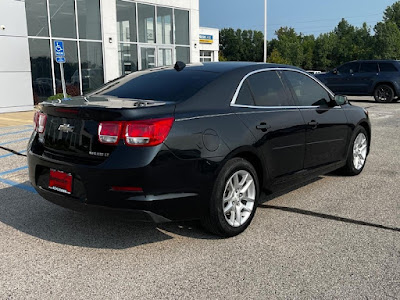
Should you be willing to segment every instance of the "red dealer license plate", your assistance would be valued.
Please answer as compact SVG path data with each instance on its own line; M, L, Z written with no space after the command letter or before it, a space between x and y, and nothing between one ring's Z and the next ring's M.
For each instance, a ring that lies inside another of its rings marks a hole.
M72 190L72 180L73 178L71 174L56 170L52 169L50 169L49 184L49 188L63 193L70 194L71 194Z

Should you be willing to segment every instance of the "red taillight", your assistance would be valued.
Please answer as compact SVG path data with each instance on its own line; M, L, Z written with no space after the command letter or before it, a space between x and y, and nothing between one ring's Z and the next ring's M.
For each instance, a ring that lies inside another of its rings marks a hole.
M43 133L45 129L47 118L46 114L40 112L36 112L34 116L34 130L35 130L39 133Z
M125 130L125 141L127 145L134 146L153 146L161 144L165 140L168 135L174 121L174 118L167 118L163 119L156 119L135 121L127 122Z
M33 121L34 125L33 123L34 129L32 130L36 131L38 118L39 116L39 111L36 111L33 118Z
M101 122L98 128L98 137L100 142L102 143L109 144L113 144L113 145L117 144L120 138L122 126L124 124L121 122Z
M101 122L98 129L98 135L100 143L115 145L118 143L119 139L123 138L126 144L130 146L153 146L161 144L165 140L168 135L174 121L174 118L165 118L161 119L156 119L120 122ZM125 134L122 136L122 132Z

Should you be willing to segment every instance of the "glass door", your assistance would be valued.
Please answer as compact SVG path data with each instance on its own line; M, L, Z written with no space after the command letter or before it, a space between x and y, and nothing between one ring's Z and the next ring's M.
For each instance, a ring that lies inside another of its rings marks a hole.
M173 64L172 53L172 48L160 47L158 49L158 66L169 66Z
M140 49L139 69L142 70L156 67L157 66L156 55L156 47L141 46Z

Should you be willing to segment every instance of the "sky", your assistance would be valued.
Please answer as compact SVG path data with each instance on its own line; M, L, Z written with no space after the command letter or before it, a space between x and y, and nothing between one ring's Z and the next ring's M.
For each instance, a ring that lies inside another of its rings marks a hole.
M282 26L294 27L297 33L301 32L306 35L313 34L317 36L321 33L332 31L343 17L351 24L360 27L364 21L373 28L377 22L381 21L383 17L383 13L386 8L396 2L395 0L268 0L267 29L268 41L275 37L274 32ZM230 27L235 28L264 31L264 0L199 0L200 4L200 26L205 27L212 27L221 29Z

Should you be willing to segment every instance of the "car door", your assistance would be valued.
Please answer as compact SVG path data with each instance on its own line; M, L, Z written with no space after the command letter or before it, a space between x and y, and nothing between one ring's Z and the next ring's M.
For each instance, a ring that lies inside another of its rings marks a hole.
M251 133L255 137L256 141L254 145L263 155L264 162L270 178L275 179L302 170L303 166L305 149L305 124L299 109L294 105L294 101L290 92L284 85L282 81L280 72L273 70L264 70L262 71L257 71L243 80L239 88L231 105L234 111L249 129Z
M378 64L375 62L362 62L360 66L359 72L355 73L351 75L351 79L353 87L351 92L354 94L361 94L359 95L367 94L373 85L379 75Z
M321 85L316 80L310 76L298 71L283 71L284 75L291 87L292 92L299 106L302 115L307 126L306 135L306 143L304 165L305 169L314 168L336 162L344 159L346 155L346 145L350 131L345 113L340 106L331 107L328 103L333 96Z
M359 62L351 62L343 65L337 68L336 72L330 73L330 76L326 78L326 84L333 92L337 93L350 94L354 89L354 84L352 81L354 74L358 73L359 67Z

